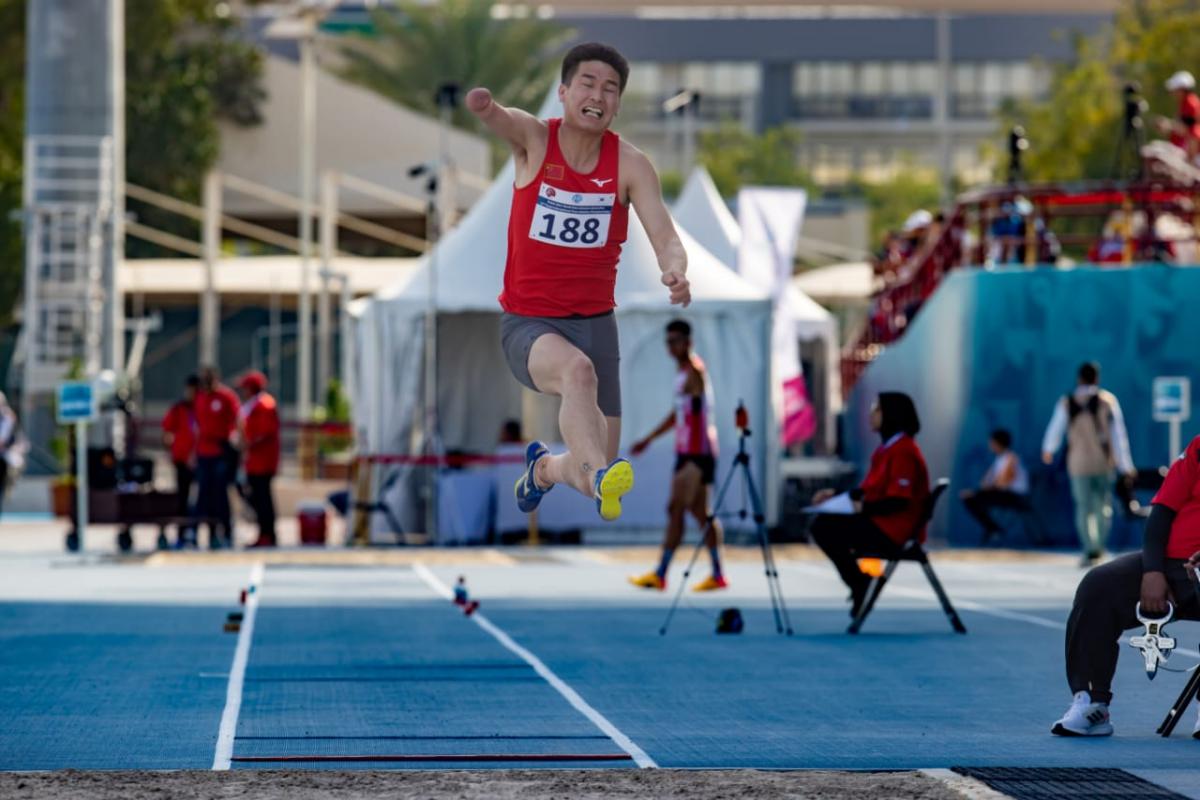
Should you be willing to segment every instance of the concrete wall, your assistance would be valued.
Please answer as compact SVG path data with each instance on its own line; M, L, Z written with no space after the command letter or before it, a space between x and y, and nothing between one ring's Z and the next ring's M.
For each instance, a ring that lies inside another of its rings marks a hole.
M1167 426L1151 420L1151 383L1157 375L1183 375L1200 385L1200 363L1196 359L1197 324L1191 306L1181 299L1200 296L1200 269L1144 266L1131 268L987 272L967 269L951 274L915 320L907 334L873 363L855 389L846 412L845 427L848 458L864 466L878 440L867 428L868 407L878 391L897 390L912 394L925 426L918 439L928 461L932 477L949 476L953 487L935 520L933 535L955 544L977 544L980 531L956 499L958 489L975 486L990 462L986 439L991 428L1004 427L1013 432L1015 448L1031 471L1046 532L1062 545L1076 542L1065 473L1041 467L1039 454L1042 435L1058 398L1073 388L1077 366L1087 359L1101 362L1101 385L1118 395L1127 423L1135 465L1150 468L1169 462ZM1137 531L1116 525L1110 545L1136 545ZM1184 442L1200 433L1200 419L1195 416L1183 426Z

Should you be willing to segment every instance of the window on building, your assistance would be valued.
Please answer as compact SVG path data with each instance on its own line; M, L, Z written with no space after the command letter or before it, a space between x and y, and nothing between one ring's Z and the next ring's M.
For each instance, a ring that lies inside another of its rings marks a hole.
M656 95L662 82L660 64L653 62L632 62L630 66L629 79L626 88L626 94L635 96Z
M871 96L880 96L888 93L888 69L886 64L878 62L864 62L859 67L859 79L856 94Z

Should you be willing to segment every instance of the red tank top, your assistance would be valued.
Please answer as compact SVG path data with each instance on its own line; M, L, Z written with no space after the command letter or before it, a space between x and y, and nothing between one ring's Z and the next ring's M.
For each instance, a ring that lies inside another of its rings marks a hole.
M592 172L583 176L569 167L557 143L561 119L550 119L546 155L537 176L526 187L514 187L508 232L508 249L503 288L499 301L504 311L524 316L568 317L597 315L613 310L616 268L627 233L628 209L618 200L620 137L609 130L604 133L598 163Z

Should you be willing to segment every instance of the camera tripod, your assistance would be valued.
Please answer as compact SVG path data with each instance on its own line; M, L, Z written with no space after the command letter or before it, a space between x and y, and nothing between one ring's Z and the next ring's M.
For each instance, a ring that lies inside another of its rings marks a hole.
M1135 83L1129 83L1123 88L1124 111L1121 136L1115 148L1112 175L1119 180L1131 179L1138 181L1144 179L1144 164L1141 152L1145 143L1144 126L1142 115L1148 108L1148 104L1140 95L1140 87Z
M694 549L665 620L659 631L660 635L665 635L679 604L683 590L700 553L709 530L713 527L736 474L742 476L742 505L736 515L743 521L748 517L747 499L751 506L768 586L777 633L791 635L793 631L780 585L778 573L767 533L763 504L752 475L746 443L750 435L748 415L743 404L739 403L735 415L735 423L738 429L738 452L718 492L714 506L708 515L700 537Z
M1200 667L1192 669L1189 680L1162 722L1156 732L1163 737L1167 737L1171 735L1183 714L1200 692ZM1197 600L1200 600L1200 571L1189 568L1189 575L1197 595Z

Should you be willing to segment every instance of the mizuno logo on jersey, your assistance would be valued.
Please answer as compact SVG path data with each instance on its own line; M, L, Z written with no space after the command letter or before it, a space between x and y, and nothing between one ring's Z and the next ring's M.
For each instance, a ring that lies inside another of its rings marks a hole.
M606 179L598 179L592 178L591 181L596 184L598 188L602 188L608 183L612 181L612 178Z

